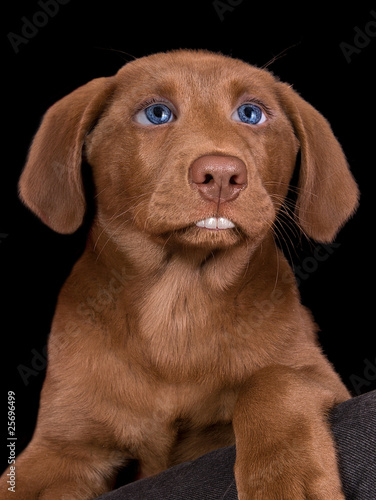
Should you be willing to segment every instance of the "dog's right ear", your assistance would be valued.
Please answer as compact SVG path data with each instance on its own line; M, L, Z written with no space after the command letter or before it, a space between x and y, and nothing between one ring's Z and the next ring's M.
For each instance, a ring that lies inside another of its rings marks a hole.
M19 191L22 201L51 228L59 233L66 234L72 233L79 228L82 223L86 207L81 171L82 149L86 135L90 130L108 102L114 89L114 79L110 77L96 79L77 89L53 105L46 113L32 143L25 168L22 173L19 184Z

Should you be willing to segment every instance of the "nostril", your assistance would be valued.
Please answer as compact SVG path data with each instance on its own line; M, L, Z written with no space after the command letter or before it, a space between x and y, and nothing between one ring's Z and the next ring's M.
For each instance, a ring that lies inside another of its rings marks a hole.
M203 198L209 200L220 203L236 199L242 189L247 186L247 171L246 166L242 160L236 157L230 156L210 155L206 155L196 159L191 165L189 174L191 183L200 193Z

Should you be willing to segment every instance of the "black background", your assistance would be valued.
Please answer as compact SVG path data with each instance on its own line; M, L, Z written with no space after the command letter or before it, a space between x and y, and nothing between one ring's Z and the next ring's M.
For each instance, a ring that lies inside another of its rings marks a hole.
M320 340L325 352L354 395L375 389L376 372L368 367L376 365L374 313L375 305L374 211L375 127L375 88L376 36L356 40L361 47L346 60L340 44L344 42L353 46L357 26L362 32L371 20L375 21L373 29L376 35L376 5L359 2L328 11L312 3L297 7L246 0L223 0L230 6L221 19L212 1L200 0L169 3L164 1L98 2L91 0L70 0L45 22L35 14L43 10L36 0L3 4L2 55L3 136L7 137L2 145L0 226L1 310L3 390L0 395L4 403L0 431L6 433L6 402L8 389L16 392L17 452L21 451L31 436L38 406L38 396L44 377L45 360L43 353L59 289L81 251L85 236L85 228L72 236L58 235L46 227L21 204L17 196L17 183L32 138L46 109L61 97L95 77L112 75L128 60L155 52L179 48L203 48L221 52L260 66L283 53L269 68L283 80L293 84L295 89L327 118L343 147L362 194L360 208L355 216L340 233L327 260L314 264L312 258L316 243L293 250L295 265L309 270L300 285L303 301L312 311L321 329ZM11 32L21 36L24 18L44 24L15 52L7 36Z

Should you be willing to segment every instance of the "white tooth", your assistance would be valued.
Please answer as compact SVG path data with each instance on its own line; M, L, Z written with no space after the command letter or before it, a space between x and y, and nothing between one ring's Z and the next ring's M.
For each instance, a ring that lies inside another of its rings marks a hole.
M221 217L221 218L218 219L217 225L218 229L223 229L234 228L235 226L230 220Z
M213 217L205 219L205 228L210 229L216 229L217 227L217 218Z
M222 217L218 218L213 217L198 221L195 226L202 227L203 227L207 229L225 229L234 228L235 226L233 222L225 218Z

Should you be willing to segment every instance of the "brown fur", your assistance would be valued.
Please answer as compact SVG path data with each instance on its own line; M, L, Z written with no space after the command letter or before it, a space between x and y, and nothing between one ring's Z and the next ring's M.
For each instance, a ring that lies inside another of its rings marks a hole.
M20 183L21 198L48 226L61 233L72 233L81 225L86 209L80 168L82 155L91 167L95 186L96 213L85 249L60 293L49 342L47 377L42 392L37 428L29 446L17 460L16 498L24 500L91 499L111 489L117 470L131 459L139 460L142 475L152 475L182 461L194 459L208 451L237 442L235 473L240 499L343 499L333 441L325 418L332 407L350 396L315 341L316 329L309 312L301 305L293 273L273 239L273 225L287 194L299 148L302 154L295 216L298 224L311 239L329 243L357 206L358 192L342 151L326 120L294 91L269 73L237 60L202 51L181 51L157 54L128 63L113 77L96 79L62 99L47 112L36 135ZM246 165L247 183L234 199L220 203L204 198L189 179L191 164L204 155L233 156ZM167 124L149 127L135 122L135 115L151 97L170 101L177 119ZM230 118L237 106L255 99L265 107L267 122L251 126ZM218 215L232 220L237 228L219 231L196 228L195 221ZM5 479L3 475L0 497L7 498Z

